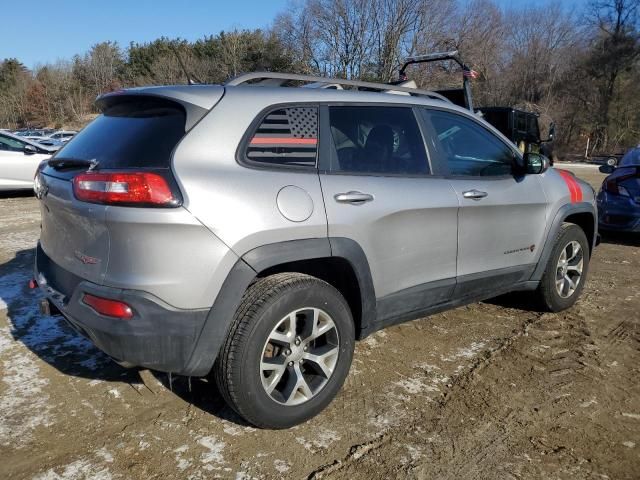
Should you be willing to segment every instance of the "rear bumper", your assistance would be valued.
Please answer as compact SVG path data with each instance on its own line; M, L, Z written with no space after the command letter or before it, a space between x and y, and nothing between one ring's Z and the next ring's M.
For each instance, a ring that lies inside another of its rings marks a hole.
M628 232L640 232L640 213L631 212L627 210L621 210L606 208L602 208L599 214L599 229L602 230Z
M640 205L630 198L626 197L612 195L601 192L598 198L598 208L599 228L602 230L628 232L640 232Z
M118 362L126 366L137 366L184 375L193 375L187 367L210 309L186 310L173 308L152 295L144 292L102 286L83 280L55 264L38 245L36 256L35 277L40 288L52 304L58 308L64 317L75 330L92 341L97 347ZM101 315L84 303L82 298L85 293L124 302L132 308L134 315L129 321Z

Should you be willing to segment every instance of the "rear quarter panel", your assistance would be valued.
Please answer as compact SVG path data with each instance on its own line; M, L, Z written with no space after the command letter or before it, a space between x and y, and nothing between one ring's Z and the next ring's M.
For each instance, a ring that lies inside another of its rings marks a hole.
M249 168L236 162L236 151L245 133L258 114L268 106L281 103L293 103L287 93L290 89L283 88L279 95L263 95L260 88L253 87L241 88L228 88L223 98L210 113L202 119L179 145L174 155L173 167L184 196L184 206L239 256L259 246L277 242L301 239L327 237L327 223L318 174L315 170L304 171L288 169ZM305 191L312 201L313 209L307 220L297 222L287 220L279 211L276 200L279 191L287 185L294 185Z

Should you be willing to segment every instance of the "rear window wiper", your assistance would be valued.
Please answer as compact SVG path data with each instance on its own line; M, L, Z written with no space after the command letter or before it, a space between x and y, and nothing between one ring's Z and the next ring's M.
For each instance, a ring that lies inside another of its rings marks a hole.
M78 168L88 167L88 170L94 170L98 166L99 162L94 159L88 160L84 159L68 158L61 157L63 158L55 158L48 160L47 164L51 167L57 170L69 169Z

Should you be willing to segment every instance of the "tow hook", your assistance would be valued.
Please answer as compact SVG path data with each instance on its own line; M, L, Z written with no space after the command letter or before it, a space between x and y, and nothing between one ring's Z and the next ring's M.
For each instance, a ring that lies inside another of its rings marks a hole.
M41 299L39 302L39 310L42 315L49 316L52 314L52 310L50 301L49 300L45 298L46 299Z

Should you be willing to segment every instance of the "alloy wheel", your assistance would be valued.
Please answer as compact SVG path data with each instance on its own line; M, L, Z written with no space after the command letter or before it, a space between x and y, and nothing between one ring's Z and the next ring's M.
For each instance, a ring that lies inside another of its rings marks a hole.
M282 318L268 336L263 349L260 365L260 372L263 388L272 399L281 404L289 406L298 405L308 401L317 395L324 387L333 374L338 360L339 350L339 338L336 326L332 318L321 309L308 307L295 310Z
M584 262L584 254L579 242L575 241L570 241L563 249L559 257L556 270L556 290L560 297L565 298L569 298L576 290L582 278Z

